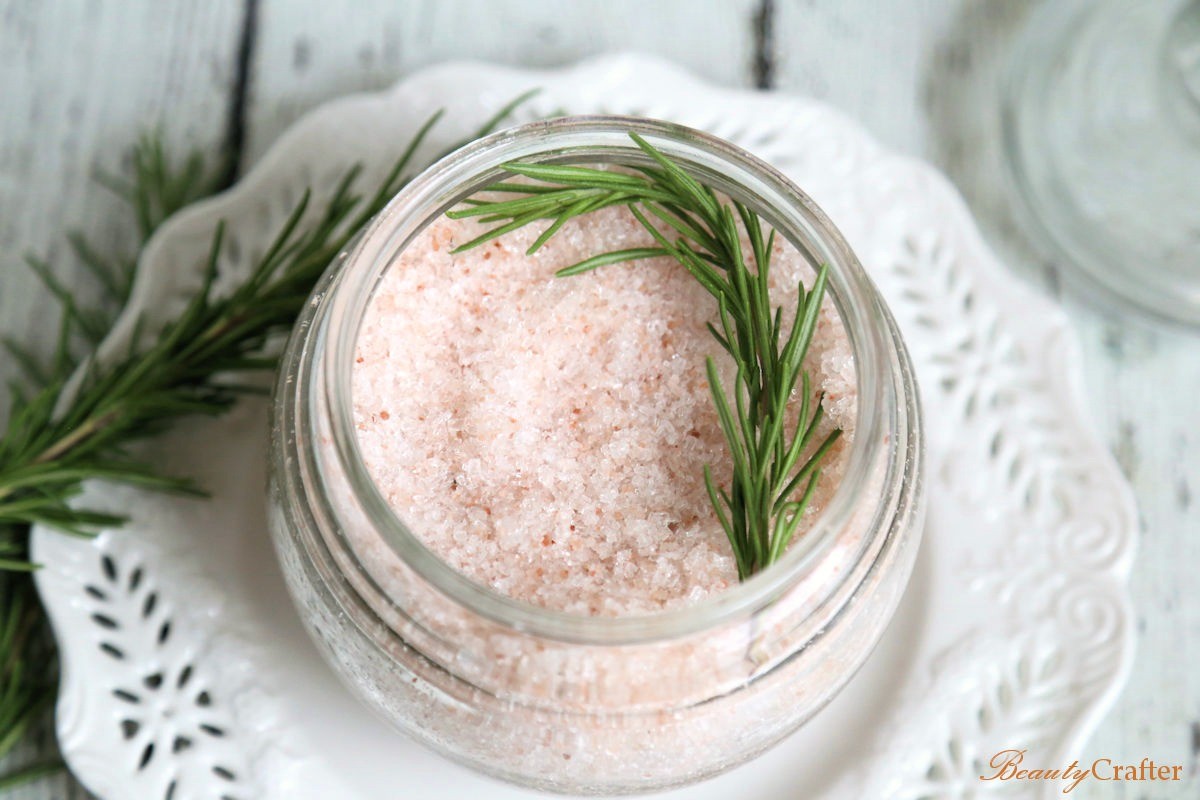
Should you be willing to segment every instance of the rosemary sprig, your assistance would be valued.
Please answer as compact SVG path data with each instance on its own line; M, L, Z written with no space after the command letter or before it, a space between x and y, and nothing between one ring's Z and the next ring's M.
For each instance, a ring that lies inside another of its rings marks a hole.
M450 218L475 218L494 227L454 250L462 252L538 221L551 221L527 251L532 255L572 219L611 206L626 206L657 244L598 254L559 271L558 276L578 275L606 265L668 255L685 268L716 300L720 327L709 324L711 334L737 367L732 394L725 391L713 358L707 358L707 378L733 464L729 490L717 485L707 464L703 476L714 511L732 546L740 579L745 579L778 560L792 539L819 482L822 461L841 433L836 429L818 443L817 432L824 410L821 396L812 403L810 377L802 365L814 333L827 279L827 266L821 266L810 290L801 285L790 328L784 335L783 308L770 306L768 286L775 230L765 235L758 215L741 202L724 202L711 186L702 183L634 132L629 135L650 161L628 173L590 167L516 162L504 165L507 170L532 182L501 181L484 189L487 194L516 195L502 199L471 198L464 207L448 212ZM748 264L742 243L745 232L754 269ZM799 384L798 410L792 405Z
M4 516L0 520L0 760L7 758L26 737L43 727L57 691L57 671L53 641L29 573L36 567L28 561L29 528L33 521L58 519L77 531L108 517L84 510L74 515L67 503L78 491L80 480L93 475L82 462L64 466L45 459L36 466L20 461L38 427L51 420L66 385L79 364L79 349L90 350L102 337L128 299L137 258L105 255L75 232L67 238L78 261L96 282L100 299L86 306L57 280L48 263L28 255L26 261L64 310L52 359L45 365L12 337L3 340L3 348L24 375L10 383L10 411L0 447L6 454L0 462L0 480L4 485ZM133 149L133 181L125 184L105 175L98 179L138 212L139 250L163 221L181 207L217 190L198 155L193 155L181 171L170 167L157 136L145 136ZM46 758L0 774L0 792L57 772L63 766L59 758ZM100 472L112 471L112 463L100 466ZM15 445L24 438L27 445Z
M310 226L300 226L311 199L307 191L245 281L226 296L216 297L213 292L224 235L224 223L215 226L201 287L180 316L164 327L143 350L134 346L110 365L85 363L83 379L64 410L58 408L70 374L78 365L70 347L77 333L91 344L96 329L104 330L97 316L80 308L68 291L46 279L63 306L63 322L53 372L56 378L30 399L16 391L7 428L0 445L0 525L27 526L40 523L78 535L123 522L121 517L75 508L68 503L85 479L100 478L169 491L198 492L189 479L160 476L153 467L128 456L127 443L158 431L169 421L191 414L216 415L228 409L240 395L255 389L235 376L271 368L275 360L262 354L271 337L290 328L317 278L351 236L397 190L403 170L434 120L429 121L373 197L365 202L353 189L361 168L351 168L341 180L323 213ZM155 212L142 191L132 195L144 235L153 231ZM29 568L11 560L4 566Z
M138 257L108 258L78 235L69 237L75 254L96 279L102 295L100 307L85 307L43 261L28 260L63 309L52 363L44 365L16 341L4 341L4 347L22 369L24 380L13 382L11 410L0 443L0 760L4 759L53 704L57 686L53 642L28 573L38 568L28 560L30 527L38 523L80 536L123 523L123 517L71 505L86 480L103 479L167 491L202 494L188 478L164 476L129 452L129 443L154 433L184 415L219 415L245 394L259 391L253 383L239 378L275 368L269 342L289 330L319 276L348 241L407 182L416 152L441 114L431 117L419 130L373 193L363 196L355 189L362 167L350 167L315 222L305 222L311 196L307 191L241 286L220 297L213 291L224 235L223 223L214 229L202 286L180 317L168 323L144 347L145 336L134 335L131 347L110 363L100 364L89 357L128 298ZM196 154L176 169L156 137L146 137L135 148L132 180L101 179L127 202L135 216L141 247L170 214L216 189ZM0 775L0 788L8 788L53 771L59 762L41 762ZM503 107L476 132L474 139L491 131L532 93L526 93Z

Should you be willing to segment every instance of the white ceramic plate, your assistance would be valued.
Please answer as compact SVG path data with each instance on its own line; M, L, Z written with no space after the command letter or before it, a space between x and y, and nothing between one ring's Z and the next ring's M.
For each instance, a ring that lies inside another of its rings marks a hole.
M349 163L364 161L369 185L434 109L447 108L426 156L463 136L512 97L533 86L544 90L515 116L522 120L554 112L636 114L671 119L735 141L784 170L823 207L848 238L894 310L914 359L925 405L930 469L928 530L909 591L881 645L843 693L812 722L774 751L729 774L663 798L967 798L995 792L1055 795L1058 787L981 783L982 763L1003 747L1029 748L1029 764L1066 764L1107 708L1127 671L1133 648L1126 580L1135 542L1135 513L1129 488L1086 421L1077 353L1062 313L1004 270L984 244L959 196L931 166L884 151L854 124L824 105L793 97L713 88L653 59L616 55L560 71L534 72L461 62L421 72L385 93L349 97L322 107L295 125L235 189L185 211L165 225L145 252L133 302L149 315L173 315L198 284L200 263L217 219L230 223L221 281L230 286L275 232L306 186L314 187L316 208ZM186 422L150 448L166 469L197 476L215 494L212 501L183 500L103 485L89 485L84 502L132 513L133 523L89 542L35 530L38 584L58 635L64 667L57 729L69 766L92 791L109 800L273 799L522 798L531 794L466 772L386 729L344 691L310 645L291 607L269 546L264 519L266 415L262 404L248 403L223 420ZM109 352L132 332L128 317L112 334Z

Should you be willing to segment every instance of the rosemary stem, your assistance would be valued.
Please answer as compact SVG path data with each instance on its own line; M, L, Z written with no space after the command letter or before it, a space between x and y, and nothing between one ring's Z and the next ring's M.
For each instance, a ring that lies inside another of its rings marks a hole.
M122 404L118 403L102 414L89 418L43 451L30 462L34 464L42 464L55 461L63 457L95 435L101 432L121 416ZM0 498L4 497L6 492L0 489Z

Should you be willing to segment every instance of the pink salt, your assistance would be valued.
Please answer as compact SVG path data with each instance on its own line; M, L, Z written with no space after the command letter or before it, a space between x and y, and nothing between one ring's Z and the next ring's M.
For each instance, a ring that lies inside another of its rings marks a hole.
M626 209L613 208L571 222L532 257L525 254L540 226L519 230L466 253L451 255L452 249L481 232L476 223L439 219L419 235L382 276L359 331L353 380L354 415L362 454L369 472L396 513L430 549L466 575L502 593L540 606L579 614L611 616L642 614L691 603L737 584L731 549L711 509L701 471L709 463L720 483L727 483L731 465L704 374L705 355L716 357L727 389L734 385L727 359L704 326L716 320L715 303L690 275L669 258L609 266L579 277L557 278L554 271L596 253L653 244ZM845 468L856 408L854 361L846 334L832 303L826 298L807 362L814 393L824 392L826 413L822 434L840 426L844 435L830 455L797 541L827 505ZM811 286L814 270L794 248L780 240L773 255L773 303L794 309L797 280Z

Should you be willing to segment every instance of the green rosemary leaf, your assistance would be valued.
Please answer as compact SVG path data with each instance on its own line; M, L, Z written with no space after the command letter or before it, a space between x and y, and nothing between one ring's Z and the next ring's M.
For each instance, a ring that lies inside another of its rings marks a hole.
M649 211L695 245L705 251L714 252L718 247L715 239L694 222L688 214L678 207L660 203L649 203L645 205Z
M792 334L792 338L785 348L783 359L798 366L807 351L816 328L817 317L820 309L820 299L824 293L828 272L828 266L824 265L819 269L808 297L799 307L804 313L797 319Z
M488 192L494 194L511 193L527 195L545 194L563 191L560 187L527 183L517 183L499 182L488 185ZM490 202L485 200L479 200L472 198L468 198L462 201L468 204L484 204ZM446 214L452 218L463 216L460 212L452 211Z
M429 133L444 115L444 110L438 110L423 123L394 164L390 171L380 183L375 195L365 204L364 212L351 225L354 230L361 228L374 214L367 215L365 211L380 210L398 189L397 183L409 168L417 150L426 139ZM509 105L497 117L495 122L490 121L485 127L488 131L500 120L508 116L515 106Z
M772 548L770 556L771 561L777 560L789 544L795 531L805 512L810 504L820 478L821 472L818 468L813 473L804 493L799 501L791 503L789 508L784 511L788 516L779 535L774 538L771 544Z
M647 154L663 168L664 180L675 187L690 203L695 208L708 216L711 221L715 221L720 215L720 206L715 201L711 193L706 191L694 178L651 145L642 136L631 132L631 137L641 150Z
M10 337L5 337L2 343L5 350L11 356L30 382L36 384L45 384L49 379L48 374L33 355L24 347Z
M506 224L496 227L457 247L451 253L457 254L474 248L497 237L525 226L543 217L542 211L532 211L516 218Z
M735 529L725 513L727 499L720 497L713 479L710 466L706 464L703 469L703 473L706 489L716 516L730 543L739 576L746 575L746 567L743 554L744 548L735 533Z
M96 315L86 313L76 302L73 295L57 278L47 263L31 255L26 255L26 263L50 293L59 301L63 314L93 343L98 342L107 332L107 328L97 324Z
M710 333L722 348L732 357L734 357L734 352L727 338L715 328L716 327L711 322L706 323L706 327Z
M306 188L295 208L273 240L261 259L260 266L238 291L244 296L248 296L257 290L272 277L283 264L290 248L288 246L311 200L311 191ZM202 291L196 298L201 301L205 301L210 293L212 282L215 277L217 264L214 257L209 261L209 275ZM223 224L217 228L216 239L209 252L214 256L219 253L220 240L223 235ZM181 319L181 326L187 323Z
M744 444L739 436L740 424L735 422L733 413L730 408L714 361L711 357L706 360L706 370L712 397L717 410L720 424L729 445L734 462L735 475L744 474L749 470L749 461L744 449Z
M594 269L611 264L650 258L661 257L669 253L661 248L634 248L597 255L555 272L558 277L565 277L582 274Z
M503 163L502 168L515 174L529 178L553 183L563 187L574 187L587 190L600 189L614 189L628 191L646 187L645 181L637 177L592 167L585 167L561 164L526 164L517 162Z
M0 488L9 493L28 487L45 486L46 484L63 482L72 484L91 478L101 478L150 486L166 490L196 493L195 489L189 482L158 475L145 465L135 462L103 461L97 460L85 466L65 466L55 462L29 465L25 468L12 469L0 477Z
M841 435L840 429L836 429L830 433L805 464L779 493L774 509L777 514L786 500L796 489L804 478L819 471L817 468L828 451Z
M124 302L127 296L128 286L124 279L123 272L119 265L115 266L99 255L79 232L68 233L68 241L77 259L93 276L110 302Z
M527 101L541 92L540 88L535 87L518 95L504 105L491 117L484 122L464 144L475 139L479 139L497 129L502 122ZM439 111L434 120L443 113Z
M526 251L526 255L532 255L538 251L568 220L572 218L572 211L575 207L574 205L566 210L549 225L530 246ZM584 200L579 203L587 204L589 200Z
M582 199L589 199L595 196L594 189L568 189L549 194L539 193L526 198L497 202L484 206L467 208L448 212L448 216L456 219L477 216L481 217L480 221L486 223L505 218L523 216L536 212L543 217L551 217Z
M731 309L728 308L729 299L734 297L733 290L730 286L728 281L719 274L695 251L683 240L678 240L675 246L675 254L682 265L716 298L726 304L728 312L740 320L743 316L740 306L735 306Z

